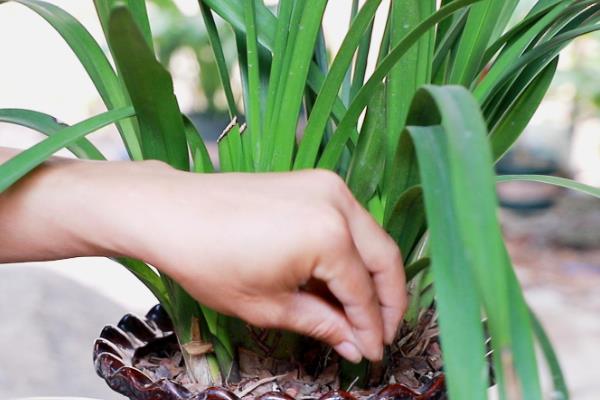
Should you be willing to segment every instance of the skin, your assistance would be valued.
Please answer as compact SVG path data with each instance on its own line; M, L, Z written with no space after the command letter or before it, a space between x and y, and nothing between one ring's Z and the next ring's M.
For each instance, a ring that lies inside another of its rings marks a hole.
M175 170L160 162L101 162L52 158L0 195L0 262L44 261L84 256L125 256L143 260L171 276L201 303L260 327L291 330L326 342L345 358L358 363L362 357L375 361L382 359L384 345L393 340L407 303L404 273L399 248L353 197L342 180L331 172L319 171L267 174L194 174ZM12 157L17 151L0 148L0 163Z

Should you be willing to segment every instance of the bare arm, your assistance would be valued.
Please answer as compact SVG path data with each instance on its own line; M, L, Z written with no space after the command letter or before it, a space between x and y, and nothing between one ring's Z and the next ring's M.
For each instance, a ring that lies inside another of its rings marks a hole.
M173 277L201 302L224 313L242 318L255 325L293 330L326 341L345 357L357 361L363 356L373 360L381 359L384 343L391 343L406 305L404 274L397 246L350 194L344 183L334 174L322 171L270 174L218 174L200 175L177 171L159 162L92 162L55 158L38 168L0 196L0 262L62 259L79 256L128 256L144 260ZM340 304L333 304L312 289L314 281L321 281ZM14 156L14 151L0 148L0 162Z

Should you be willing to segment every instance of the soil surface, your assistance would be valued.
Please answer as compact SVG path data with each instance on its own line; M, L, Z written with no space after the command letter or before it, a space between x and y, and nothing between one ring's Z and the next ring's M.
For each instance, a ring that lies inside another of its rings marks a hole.
M252 399L273 391L284 393L295 399L317 399L329 392L342 389L349 392L358 399L365 399L388 384L399 388L404 388L422 400L435 400L442 399L443 378L440 348L437 340L438 334L437 319L434 311L430 310L421 316L418 326L413 330L404 327L389 353L390 366L387 370L380 366L375 365L370 372L370 382L362 382L375 389L362 390L358 387L361 383L354 381L344 387L340 382L340 361L336 354L322 346L317 346L307 352L309 357L320 361L302 365L312 365L310 373L297 362L283 361L243 349L239 349L240 382L228 382L225 386L232 392L242 399ZM163 378L173 380L193 392L199 392L205 389L190 381L186 373L183 358L177 347L174 338L167 351L146 353L142 348L138 353L144 355L134 360L134 366L156 381Z

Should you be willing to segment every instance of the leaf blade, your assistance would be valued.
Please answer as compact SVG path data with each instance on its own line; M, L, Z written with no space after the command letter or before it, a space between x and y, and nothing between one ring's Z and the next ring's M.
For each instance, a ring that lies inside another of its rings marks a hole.
M152 51L147 45L132 16L128 9L121 6L113 9L109 23L109 41L114 51L115 59L136 111L136 116L140 126L140 136L142 151L145 159L157 159L168 163L179 170L189 170L189 163L184 124L174 92L170 75L156 59Z

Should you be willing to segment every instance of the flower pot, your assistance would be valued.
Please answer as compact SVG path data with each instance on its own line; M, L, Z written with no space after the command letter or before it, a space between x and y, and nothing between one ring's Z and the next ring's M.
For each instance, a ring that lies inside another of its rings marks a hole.
M109 325L104 328L94 345L93 356L96 371L112 389L132 400L237 400L248 398L256 398L260 400L293 400L289 390L274 391L269 389L256 393L252 387L265 386L276 379L263 379L242 389L240 383L221 387L197 388L180 379L184 372L181 357L177 357L178 345L170 319L161 306L157 304L142 318L129 314L125 315L116 326ZM405 384L397 383L384 385L368 390L343 391L333 385L314 384L317 388L309 397L322 400L353 400L357 399L390 400L442 400L446 398L443 373L439 371L420 377L418 387L410 387ZM151 360L155 364L149 365L147 360ZM178 374L178 380L172 377Z
M552 207L563 191L562 189L555 186L534 182L517 181L504 183L498 186L498 193L501 206L510 210L526 213L546 210ZM559 167L558 162L550 158L539 155L525 149L515 149L510 152L502 159L498 163L496 167L497 173L503 175L556 175L559 171Z

